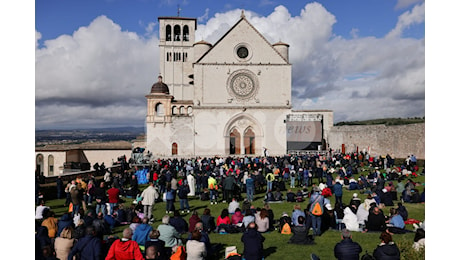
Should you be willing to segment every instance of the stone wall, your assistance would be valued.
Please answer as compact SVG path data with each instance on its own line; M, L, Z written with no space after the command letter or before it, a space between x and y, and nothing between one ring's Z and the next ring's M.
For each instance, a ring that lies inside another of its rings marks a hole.
M369 152L372 156L392 154L397 158L404 158L413 153L418 159L425 159L425 123L420 124L414 124L390 126L382 125L367 125L345 126L333 126L328 135L328 142L330 149L342 151L342 145L345 145L345 152L352 152L357 150Z

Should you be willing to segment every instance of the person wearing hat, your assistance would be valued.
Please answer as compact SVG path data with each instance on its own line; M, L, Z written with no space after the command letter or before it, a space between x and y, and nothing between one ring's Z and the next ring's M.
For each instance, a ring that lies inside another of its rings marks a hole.
M353 193L353 195L351 199L350 198L349 206L353 213L356 214L357 214L358 209L360 204L361 204L361 199L359 198L357 193Z
M310 202L309 215L311 216L313 232L314 235L321 235L321 216L324 210L323 209L325 203L324 202L324 196L321 195L319 187L315 186L313 189L313 192L310 198Z
M343 229L341 233L341 236L342 240L334 246L334 255L337 259L342 260L359 260L359 256L362 251L362 249L360 245L356 242L352 241L352 236L351 232L347 229Z

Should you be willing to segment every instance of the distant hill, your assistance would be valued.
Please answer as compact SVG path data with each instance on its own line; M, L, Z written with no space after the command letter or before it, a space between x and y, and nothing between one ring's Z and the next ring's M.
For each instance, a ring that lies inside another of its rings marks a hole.
M359 121L355 121L341 122L334 124L335 126L350 125L376 125L380 124L389 125L402 125L420 123L425 123L425 118L423 117L421 118L416 117L412 118L394 118L376 119Z
M130 141L134 139L139 135L143 135L145 131L144 127L119 127L115 128L108 128L86 129L64 130L35 130L35 146L41 146L49 144L77 144L91 141L92 142L126 141Z

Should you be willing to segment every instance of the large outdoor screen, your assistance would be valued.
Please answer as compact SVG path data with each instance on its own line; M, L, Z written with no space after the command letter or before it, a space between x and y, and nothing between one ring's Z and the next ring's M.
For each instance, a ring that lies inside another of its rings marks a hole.
M322 141L322 121L286 121L287 146L287 150L314 150L318 149L318 145L321 145Z

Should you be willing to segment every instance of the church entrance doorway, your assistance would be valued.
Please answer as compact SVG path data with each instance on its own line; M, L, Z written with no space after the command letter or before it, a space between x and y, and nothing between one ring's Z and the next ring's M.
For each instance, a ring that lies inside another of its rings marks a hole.
M233 129L231 133L230 134L230 154L240 154L241 151L240 146L240 141L241 139L240 134L237 129Z

